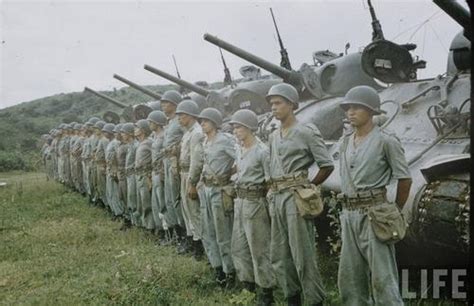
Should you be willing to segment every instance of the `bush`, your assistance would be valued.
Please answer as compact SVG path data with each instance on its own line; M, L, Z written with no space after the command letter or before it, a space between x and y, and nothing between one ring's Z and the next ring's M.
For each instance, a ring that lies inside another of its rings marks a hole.
M14 170L26 170L27 166L25 161L21 155L14 152L10 152L0 151L0 172L4 172Z

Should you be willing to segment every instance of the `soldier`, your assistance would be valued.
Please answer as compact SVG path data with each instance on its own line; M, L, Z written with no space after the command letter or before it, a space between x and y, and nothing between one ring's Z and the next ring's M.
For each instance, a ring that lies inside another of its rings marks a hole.
M97 205L100 204L99 198L98 181L97 171L98 165L96 158L96 153L99 147L99 144L102 137L102 133L101 131L105 125L105 121L99 120L93 125L93 135L91 138L91 152L90 179L90 183L92 195L92 200L91 202Z
M179 147L183 132L175 112L178 104L183 100L181 96L177 91L171 90L164 93L161 100L161 107L168 119L168 124L165 129L163 144L163 150L164 154L163 161L164 175L165 195L166 211L168 223L171 232L175 231L176 237L176 241L180 244L185 236L184 220L181 212L180 203L180 182L178 165L179 157Z
M114 220L118 219L122 213L119 201L118 178L118 174L117 176L118 169L117 150L119 145L119 141L116 137L117 135L117 131L121 129L121 125L117 123L112 131L112 137L105 150L105 158L107 167L106 174L106 193L107 201L112 211Z
M100 118L92 117L85 123L85 127L83 149L81 155L83 170L83 174L85 190L89 198L89 201L92 202L92 183L91 179L92 179L91 173L92 153L92 146L94 134L93 126L98 122Z
M163 155L164 127L167 123L166 115L161 110L155 110L150 113L147 118L150 128L153 132L151 137L152 141L152 190L151 201L153 217L156 225L161 225L161 227L156 229L160 245L161 244L168 244L164 226L168 230L167 226L168 222L165 217L166 207L164 195L164 180Z
M51 147L50 152L52 161L53 173L53 178L57 181L59 180L58 163L58 146L60 131L59 127L53 129L52 132L53 139L51 143Z
M118 124L114 132L116 138L119 142L116 152L117 160L117 172L118 188L117 207L118 211L123 218L123 223L120 229L124 230L129 228L131 224L127 213L127 178L125 169L126 163L126 158L128 147L127 143L123 140L123 128L124 124Z
M278 282L282 288L289 305L301 305L301 292L304 297L304 304L322 304L325 294L317 262L315 244L315 234L313 221L302 217L298 211L295 201L295 189L302 188L310 183L317 185L323 182L333 170L333 165L320 133L315 125L308 123L304 124L297 121L294 111L298 106L299 96L295 88L289 84L283 83L272 86L266 98L271 105L272 113L282 125L270 135L270 169L271 189L270 202L271 230L271 254L272 264ZM315 162L320 169L311 182L308 179L308 168Z
M48 181L53 178L52 166L51 151L51 144L53 139L50 134L43 134L42 137L42 141L44 141L44 143L41 149L41 155L44 168L46 173L46 177L47 181Z
M135 165L136 149L138 144L134 137L134 132L135 128L133 123L125 123L122 128L122 141L126 144L127 148L126 158L125 165L125 172L127 183L127 207L125 215L125 219L128 219L132 225L138 225L139 220L136 219L136 215L133 213L136 211L137 203L137 191L136 184Z
M111 210L110 205L107 200L107 191L106 187L107 177L106 173L107 169L106 158L106 150L107 146L113 137L113 130L115 125L111 123L106 123L103 127L98 133L98 135L100 138L95 151L96 175L97 196L99 201L109 210Z
M347 305L368 305L374 303L378 305L403 305L398 286L398 274L393 243L383 243L377 239L367 216L367 208L374 205L386 203L386 186L392 180L397 180L396 204L401 210L407 199L411 184L410 175L402 146L396 137L380 129L373 121L373 116L381 114L379 94L372 88L367 86L358 86L351 89L346 95L340 106L344 109L354 131L342 137L340 143L340 164L341 190L344 196L343 207L340 217L341 224L342 246L339 266L338 283L343 303Z
M66 185L68 184L70 178L69 155L69 138L70 140L69 132L69 128L70 128L69 124L63 124L59 126L61 130L60 139L58 143L59 166L58 168L59 172L59 176L60 182Z
M141 119L135 123L135 136L139 142L136 150L135 163L136 182L137 192L137 202L136 219L140 219L141 226L148 230L153 231L155 227L155 223L153 217L151 205L151 201L152 181L151 176L152 172L151 157L151 150L152 142L149 137L151 133L147 120Z
M273 301L273 289L275 282L270 257L271 223L266 198L267 188L265 184L269 177L269 148L253 134L258 129L258 121L257 116L252 110L238 110L232 117L230 123L233 127L234 134L240 144L236 156L236 168L237 172L235 181L236 195L234 210L234 218L232 238L232 256L239 280L243 283L247 290L254 292L256 283L260 289L258 293L258 305L271 305Z
M73 138L71 138L71 169L72 177L75 189L80 193L83 194L85 193L83 182L82 159L81 157L83 148L83 144L84 140L82 133L84 126L78 123L74 125L74 132L75 134Z
M230 179L235 158L235 140L231 135L218 131L222 123L222 115L216 108L206 108L200 113L199 117L202 129L205 135L203 143L203 152L204 162L202 174L202 178L204 183L201 194L201 218L203 234L203 241L211 266L215 269L216 279L217 283L221 286L231 287L235 279L235 271L231 256L231 242L233 215L232 199L229 199L228 195L224 193L224 187L230 184Z
M179 122L185 131L181 142L180 159L179 163L181 180L181 205L186 227L187 235L187 240L180 253L193 252L194 259L200 260L204 252L201 240L200 204L198 199L197 184L199 182L203 166L202 151L202 146L203 136L202 129L197 120L199 113L199 107L193 100L187 99L181 102L178 106L176 112Z

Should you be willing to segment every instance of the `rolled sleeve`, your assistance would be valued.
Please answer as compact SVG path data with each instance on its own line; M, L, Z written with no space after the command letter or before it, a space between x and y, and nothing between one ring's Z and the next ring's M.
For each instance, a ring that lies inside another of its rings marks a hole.
M392 172L392 179L404 179L411 178L411 176L408 168L408 164L406 160L404 150L400 142L396 137L392 136L387 136L389 137L385 137L385 146L384 146L388 164L390 165Z
M308 124L309 129L310 131L306 140L310 151L315 161L319 168L328 167L333 167L333 162L319 130L316 126L312 124Z

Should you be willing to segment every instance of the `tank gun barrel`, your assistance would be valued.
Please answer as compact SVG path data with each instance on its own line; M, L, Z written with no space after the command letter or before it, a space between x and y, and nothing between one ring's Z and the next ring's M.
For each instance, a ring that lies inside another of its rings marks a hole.
M296 86L300 88L301 81L301 77L297 71L285 69L266 60L252 54L242 49L212 35L205 33L203 39L219 47L260 67L282 78L284 81Z
M464 28L464 34L467 39L471 40L471 26L470 15L469 11L460 4L455 0L449 0L451 1L443 0L433 0L433 2L452 18L460 25Z
M172 82L184 87L205 97L209 96L209 91L201 87L176 77L163 71L153 67L149 65L144 65L144 69L162 77Z
M119 101L107 96L96 91L88 87L85 87L84 90L92 93L99 97L100 97L123 109L128 107L124 104L120 102Z
M149 90L119 75L115 74L113 76L114 78L119 80L128 85L158 100L160 100L162 96Z

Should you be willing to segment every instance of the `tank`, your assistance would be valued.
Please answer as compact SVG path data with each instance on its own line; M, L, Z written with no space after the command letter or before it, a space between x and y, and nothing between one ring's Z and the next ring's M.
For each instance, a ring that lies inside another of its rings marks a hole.
M422 80L417 79L417 70L425 67L426 61L414 60L412 53L417 47L412 44L400 45L385 39L380 25L369 0L373 29L373 40L360 52L327 57L325 61L301 65L299 70L285 69L210 34L203 35L205 40L275 75L298 89L302 101L296 115L300 122L312 122L318 126L335 161L336 169L322 186L326 207L324 214L315 222L318 229L321 244L333 251L340 247L338 239L338 213L340 206L335 196L340 192L338 140L349 127L344 124L345 115L339 105L347 91L354 86L367 85L377 89L380 95L383 109L386 113L375 118L375 122L383 129L395 133L403 144L413 181L409 197L403 212L410 225L407 237L396 245L399 264L438 265L467 265L469 244L470 178L468 170L470 161L470 83L471 71L466 63L470 62L470 52L463 52L471 46L466 24L470 15L463 7L452 1L434 1L451 16L458 16L457 21L465 30L453 39L451 51L447 56L447 65L451 70L445 74ZM259 137L265 140L270 132L279 125L268 112L260 116ZM395 200L395 184L388 186L388 200ZM311 169L310 174L314 175L317 169Z
M122 117L125 122L134 122L141 119L146 119L148 115L152 110L150 106L146 104L139 104L131 106L122 103L117 100L103 94L92 89L88 87L85 87L84 90L89 92L103 99L108 101L123 110L121 115L111 111L106 111L103 115L103 119L105 122L112 123L116 124L120 122L120 117Z

